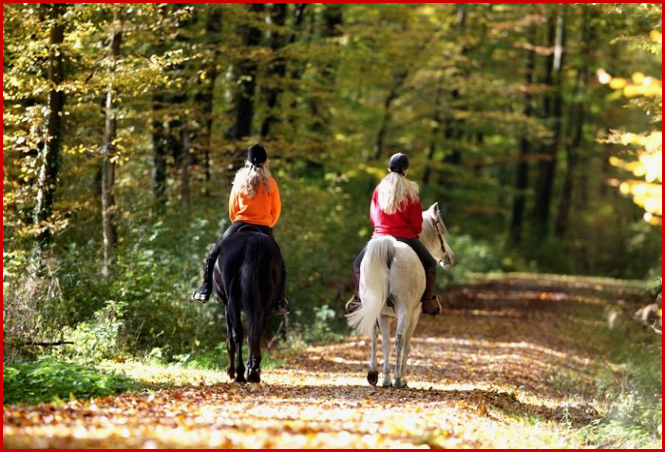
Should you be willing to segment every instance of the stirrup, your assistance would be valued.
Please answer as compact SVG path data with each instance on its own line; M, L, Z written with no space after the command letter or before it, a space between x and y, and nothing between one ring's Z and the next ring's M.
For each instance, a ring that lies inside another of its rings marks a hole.
M276 302L274 309L275 313L279 315L285 315L290 313L290 310L287 299L283 299Z
M350 314L356 311L362 307L362 301L355 295L350 299L349 299L345 305L345 312L346 314Z
M191 298L193 300L201 304L205 304L210 298L210 293L207 293L199 288L193 294Z
M433 296L430 300L422 300L422 311L424 314L436 316L441 312L441 306L437 296ZM436 306L432 306L432 302L436 304Z

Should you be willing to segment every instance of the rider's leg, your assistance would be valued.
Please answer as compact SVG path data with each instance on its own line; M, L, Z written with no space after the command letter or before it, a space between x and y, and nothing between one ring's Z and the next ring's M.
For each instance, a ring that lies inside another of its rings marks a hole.
M360 275L360 264L367 248L363 248L359 255L358 255L354 261L354 272L353 276L355 293L347 302L345 306L345 313L349 314L357 310L362 307L362 303L359 295Z
M287 272L285 263L282 267L282 285L280 289L280 295L275 305L274 310L276 314L281 315L285 315L290 313L289 303L285 297L286 282ZM275 240L273 231L272 227L260 225L258 227L261 231Z
M421 300L423 313L431 315L436 315L440 313L441 309L439 301L434 292L436 280L436 261L422 243L417 239L411 239L409 240L403 240L412 247L420 259L424 267L426 278L426 287Z
M201 303L205 303L209 300L212 290L212 275L215 263L217 258L212 250L205 262L203 283L194 293L192 296L193 300Z
M285 264L282 268L282 284L280 290L280 295L275 305L274 310L276 314L283 315L290 313L290 309L287 301L285 297L286 279L287 273Z
M233 232L241 226L240 221L231 225L226 231L218 240L211 250L208 257L205 262L203 283L194 293L192 296L192 300L202 303L206 303L209 299L212 293L212 275L215 263L217 260L220 254L223 241Z
M426 286L425 291L422 297L422 309L423 313L431 315L436 315L440 313L441 307L438 298L434 293L434 291L436 280L436 269L433 271L426 271Z

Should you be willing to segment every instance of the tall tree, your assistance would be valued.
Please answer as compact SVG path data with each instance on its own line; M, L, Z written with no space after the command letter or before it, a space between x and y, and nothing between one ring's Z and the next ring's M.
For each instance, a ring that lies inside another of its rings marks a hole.
M257 72L258 66L256 60L251 54L251 49L258 46L261 42L263 37L263 32L255 23L265 10L265 3L253 3L247 6L251 16L248 22L240 27L239 31L242 37L242 44L247 50L236 65L233 76L237 83L234 99L234 107L233 124L227 132L227 139L237 141L249 136L252 132L252 126L255 109L255 94L257 83Z
M586 104L588 97L583 94L588 90L587 83L589 76L589 68L593 60L592 48L596 45L595 40L594 24L595 18L588 5L581 5L582 9L580 40L581 45L576 78L571 97L572 101L571 110L569 115L570 137L565 143L566 166L563 185L557 217L555 223L555 237L564 238L568 225L572 202L574 186L574 177L578 167L578 162L584 143L584 132L587 120L587 108Z
M528 182L530 145L529 130L524 130L520 139L520 149L515 174L515 194L513 200L512 213L510 225L510 240L513 245L517 245L521 242L522 234L522 226L526 203L526 191L528 187ZM535 48L536 46L536 24L530 24L527 45L527 55L525 75L524 103L524 116L529 119L533 113L532 97L531 93L534 75L536 56Z
M560 145L562 125L563 103L563 67L565 52L565 18L566 4L558 4L555 12L550 16L549 25L549 39L551 52L547 59L545 82L550 88L544 99L544 114L549 121L550 127L550 137L542 144L543 152L543 157L538 165L538 177L537 181L534 211L535 232L538 238L544 238L548 233L556 166L557 155Z
M63 70L63 50L61 46L64 42L65 32L65 24L63 17L66 8L65 4L53 3L55 4L42 4L41 7L48 10L50 33L48 53L48 61L50 89L48 95L48 117L45 133L46 133L40 153L41 167L39 173L37 200L34 218L39 229L38 242L39 247L43 249L48 245L51 239L51 230L49 222L53 207L54 197L58 184L62 145L62 121L65 99L61 85L64 79Z
M117 229L117 217L115 195L116 148L117 122L115 107L115 100L117 96L115 78L116 67L119 61L122 38L122 16L119 5L113 5L113 18L109 56L108 70L109 74L109 85L106 97L105 112L105 124L104 143L102 147L101 194L104 255L102 270L103 276L108 276L116 260L115 255L118 242Z
M286 23L287 11L287 4L283 3L274 3L268 5L268 18L272 27L268 33L268 42L272 53L271 57L272 61L269 62L266 73L266 77L270 85L262 88L263 93L266 99L267 109L267 113L261 125L260 134L261 137L267 137L270 133L271 126L278 121L276 111L278 104L278 98L282 91L283 80L286 74L286 60L282 53L283 49L287 43L287 39L284 29Z
M198 79L199 86L195 98L194 103L199 106L202 116L203 126L197 141L198 154L203 153L203 162L205 178L204 193L208 195L208 184L210 180L210 158L213 115L214 85L218 75L217 66L220 52L222 21L222 8L218 5L213 5L209 11L205 24L205 42L207 46L207 53L201 68L201 75Z

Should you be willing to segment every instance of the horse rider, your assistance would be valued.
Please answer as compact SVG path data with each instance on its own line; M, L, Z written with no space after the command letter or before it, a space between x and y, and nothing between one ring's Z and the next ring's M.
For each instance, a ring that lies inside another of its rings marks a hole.
M431 315L438 315L441 309L438 298L433 294L436 278L436 261L419 239L423 223L421 202L419 196L419 189L416 182L408 180L406 176L409 165L409 158L404 153L397 153L392 155L389 161L389 172L375 188L370 205L370 220L374 230L371 238L389 235L400 241L408 244L417 254L424 267L426 276L426 287L421 300L423 313ZM360 272L361 262L366 251L366 245L354 260L354 277L355 293L345 306L346 313L354 312L363 305L359 296Z
M267 152L263 146L257 144L249 147L246 165L236 173L229 199L229 217L232 224L217 241L210 251L205 263L203 284L192 294L192 300L202 303L208 302L212 292L212 275L215 263L219 256L222 244L226 238L244 226L251 225L270 237L274 240L273 229L281 214L281 200L278 186L267 167L268 161ZM275 307L275 313L284 315L289 313L288 303L284 296L286 275L286 268L283 266L283 282L280 295Z

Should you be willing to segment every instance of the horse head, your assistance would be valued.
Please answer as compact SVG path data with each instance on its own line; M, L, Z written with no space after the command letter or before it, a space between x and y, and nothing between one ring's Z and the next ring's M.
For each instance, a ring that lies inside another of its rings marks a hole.
M430 206L428 210L424 212L424 219L423 238L425 242L430 242L424 244L443 268L450 268L454 263L455 255L445 239L448 234L447 228L440 215L440 210L437 201Z

